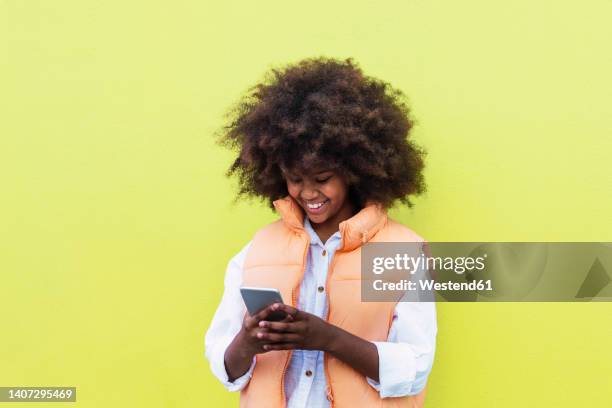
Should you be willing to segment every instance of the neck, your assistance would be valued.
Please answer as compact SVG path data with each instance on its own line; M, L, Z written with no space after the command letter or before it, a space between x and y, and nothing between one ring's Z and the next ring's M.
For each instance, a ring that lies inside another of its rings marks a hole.
M339 230L339 224L344 221L352 217L356 213L355 209L350 200L346 200L344 204L338 212L332 217L322 223L311 223L313 229L317 234L324 244L335 232Z

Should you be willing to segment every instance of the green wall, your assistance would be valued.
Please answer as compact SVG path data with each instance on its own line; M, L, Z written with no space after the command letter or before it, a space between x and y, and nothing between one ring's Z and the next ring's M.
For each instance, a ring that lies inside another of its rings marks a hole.
M367 74L383 78L407 93L417 122L413 137L429 150L426 176L430 190L413 207L392 210L392 215L431 241L612 241L612 149L610 51L612 3L608 1L368 1L170 1L0 0L0 317L0 386L77 386L77 407L203 407L237 405L238 395L227 393L211 374L203 354L203 336L221 296L226 262L250 239L255 229L276 218L261 202L231 204L235 187L222 176L233 156L215 145L210 134L221 126L224 111L269 68L311 56L354 57ZM439 326L437 354L429 384L428 407L608 407L612 382L612 303L474 304L438 304Z

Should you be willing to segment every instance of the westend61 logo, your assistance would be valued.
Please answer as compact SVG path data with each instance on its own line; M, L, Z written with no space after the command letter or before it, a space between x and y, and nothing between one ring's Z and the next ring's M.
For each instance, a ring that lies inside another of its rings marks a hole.
M361 248L361 296L363 301L529 301L565 302L570 301L612 301L612 279L608 271L612 271L612 244L592 242L569 243L515 242L492 242L486 243L462 242L440 243L393 243L369 242Z

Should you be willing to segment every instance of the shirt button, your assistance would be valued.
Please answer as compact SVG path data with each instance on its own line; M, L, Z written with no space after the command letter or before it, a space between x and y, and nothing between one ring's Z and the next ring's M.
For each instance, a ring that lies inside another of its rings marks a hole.
M310 370L306 370L305 375L309 377L312 376L312 371Z
M323 286L319 286L318 288L318 292L320 292L320 293L324 291L324 287Z
M325 249L322 251L322 256L326 256L327 253Z

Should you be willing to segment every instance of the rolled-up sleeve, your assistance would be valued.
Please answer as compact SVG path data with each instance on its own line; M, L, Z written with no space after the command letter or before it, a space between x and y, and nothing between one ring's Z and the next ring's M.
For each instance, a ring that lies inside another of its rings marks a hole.
M380 393L381 398L415 395L423 390L432 367L435 353L437 329L435 302L398 302L395 311L387 342L373 342L377 347L379 358L379 383L366 376L368 383Z
M225 352L241 328L246 309L242 300L239 289L242 283L242 271L245 257L249 247L250 241L239 253L229 261L224 280L224 291L222 299L214 315L205 337L205 355L209 362L211 370L228 391L241 391L250 380L257 360L254 356L248 371L240 377L230 383L225 364Z

